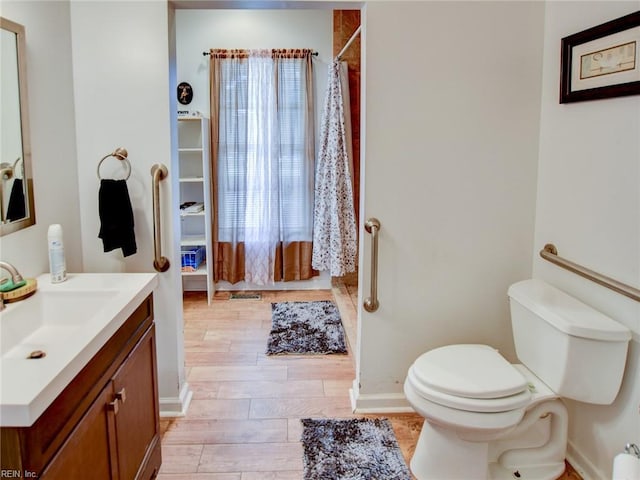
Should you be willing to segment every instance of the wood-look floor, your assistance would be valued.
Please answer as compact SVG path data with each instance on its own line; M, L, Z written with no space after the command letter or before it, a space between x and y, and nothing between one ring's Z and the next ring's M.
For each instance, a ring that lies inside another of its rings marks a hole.
M334 300L340 309L349 341L354 345L356 292L352 286L338 285L333 290L262 292L262 300L230 300L228 294L218 292L211 306L207 305L205 293L186 293L184 298L185 336L185 358L188 381L193 391L193 399L185 417L161 420L163 461L159 480L301 480L303 473L300 418L311 417L353 418L348 390L355 376L352 355L308 356L268 356L264 354L267 338L271 325L271 302L290 301ZM390 419L403 454L408 463L418 438L423 419L413 414L384 415ZM574 480L581 478L570 469L561 479Z

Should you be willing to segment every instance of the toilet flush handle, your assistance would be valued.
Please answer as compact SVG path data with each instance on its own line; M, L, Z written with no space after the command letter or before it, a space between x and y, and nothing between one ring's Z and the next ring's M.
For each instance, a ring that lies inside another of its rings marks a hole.
M624 450L625 453L634 455L638 458L640 459L640 449L637 445L632 443L627 443Z

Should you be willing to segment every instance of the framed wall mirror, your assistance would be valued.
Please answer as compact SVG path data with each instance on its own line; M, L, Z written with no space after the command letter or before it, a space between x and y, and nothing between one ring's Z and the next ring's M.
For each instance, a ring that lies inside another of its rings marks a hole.
M0 237L35 224L35 215L31 161L31 154L26 69L25 30L22 25L0 17L0 109L1 113L0 146Z

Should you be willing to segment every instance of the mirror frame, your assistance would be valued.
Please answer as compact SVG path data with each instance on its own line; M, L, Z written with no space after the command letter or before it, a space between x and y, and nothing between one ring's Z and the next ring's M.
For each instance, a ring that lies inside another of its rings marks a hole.
M20 109L21 131L24 172L26 210L28 214L25 218L8 223L0 223L0 237L30 226L36 224L31 157L31 151L27 86L26 63L26 51L25 30L24 26L0 16L0 29L6 30L12 32L16 35L18 80Z

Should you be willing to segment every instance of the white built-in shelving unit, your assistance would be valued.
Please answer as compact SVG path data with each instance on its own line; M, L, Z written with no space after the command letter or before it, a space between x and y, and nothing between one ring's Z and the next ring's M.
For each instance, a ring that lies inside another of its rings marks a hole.
M183 205L187 202L195 202L205 207L200 211L189 213L180 208L181 240L181 249L204 247L205 253L205 260L193 271L182 271L182 282L184 290L206 291L209 304L214 295L211 214L212 214L209 143L209 135L208 118L200 116L179 116L178 124L179 182L180 186L179 205Z

